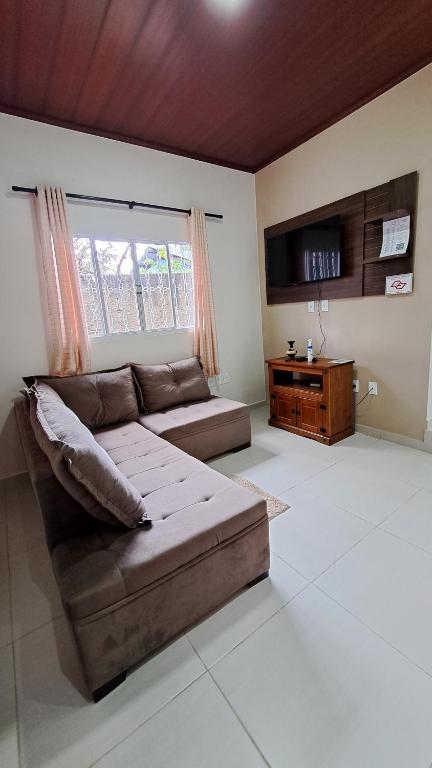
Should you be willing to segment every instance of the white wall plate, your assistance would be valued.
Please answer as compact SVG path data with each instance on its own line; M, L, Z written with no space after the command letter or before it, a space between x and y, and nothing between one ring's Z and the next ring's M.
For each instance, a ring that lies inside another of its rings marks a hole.
M409 273L405 274L393 275L386 277L386 289L385 291L386 295L408 294L412 293L413 287L413 273Z

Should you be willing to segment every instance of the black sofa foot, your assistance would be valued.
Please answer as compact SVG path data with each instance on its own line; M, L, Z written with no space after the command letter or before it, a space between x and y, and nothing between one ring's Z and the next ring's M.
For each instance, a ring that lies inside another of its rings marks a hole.
M99 688L92 692L92 697L94 702L97 703L98 702L110 693L122 683L123 683L126 678L126 671L118 675L114 678Z
M269 571L267 571L262 574L247 584L248 587L250 588L254 586L269 576Z
M251 442L248 442L238 447L231 449L231 452L234 453L241 451L247 448L251 447Z

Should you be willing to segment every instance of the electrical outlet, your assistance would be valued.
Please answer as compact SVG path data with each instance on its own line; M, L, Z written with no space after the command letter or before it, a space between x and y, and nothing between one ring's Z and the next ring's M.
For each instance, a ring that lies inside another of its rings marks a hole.
M330 311L329 310L329 301L327 300L321 300L320 305L321 307L321 311L326 312Z
M315 302L313 301L308 301L307 305L309 314L310 313L314 313L315 311Z
M368 382L368 393L372 395L378 395L378 386L377 382Z
M360 383L358 379L354 379L353 382L353 392L355 393L359 393L360 385Z

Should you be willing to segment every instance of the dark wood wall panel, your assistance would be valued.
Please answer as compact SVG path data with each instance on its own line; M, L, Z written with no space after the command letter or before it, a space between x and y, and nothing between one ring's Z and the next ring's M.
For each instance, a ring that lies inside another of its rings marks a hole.
M365 239L364 260L363 295L367 296L385 294L386 275L413 272L418 180L418 172L412 172L373 189L365 191ZM410 239L407 254L400 257L387 259L379 259L382 241L383 218L377 221L368 221L375 216L386 218L397 215L410 214Z
M276 225L265 230L265 238L284 233L302 226L309 224L334 216L340 216L343 227L344 235L343 250L344 254L343 267L343 276L337 280L321 281L320 286L321 297L325 299L344 298L362 295L362 281L364 194L363 192L343 199ZM285 288L278 288L267 286L267 300L269 304L304 301L318 299L318 283L305 283ZM267 246L266 248L266 275L267 273Z
M320 296L325 299L349 298L384 294L386 275L413 272L413 267L417 198L418 172L413 172L386 183L324 206L267 228L264 230L266 277L268 273L267 256L267 239L333 216L340 216L344 233L343 245L342 278L320 282ZM383 218L406 214L410 213L411 221L410 241L407 254L396 258L380 259L383 230ZM267 304L291 303L318 299L318 283L307 283L277 288L267 285Z

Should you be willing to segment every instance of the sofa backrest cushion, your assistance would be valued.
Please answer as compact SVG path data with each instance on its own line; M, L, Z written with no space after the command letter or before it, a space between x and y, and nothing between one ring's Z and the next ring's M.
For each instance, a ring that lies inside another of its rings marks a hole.
M56 391L63 401L78 417L82 423L90 429L94 429L115 424L137 420L139 412L131 366L127 365L115 370L64 377L25 377L24 381L29 385L33 381L37 385L43 382Z
M92 434L71 409L67 407L58 394L44 381L31 389L30 418L37 442L49 459L54 473L59 481L72 497L76 499L92 516L109 525L122 526L134 528L146 521L146 513L142 497L118 469L107 453L95 440Z
M144 410L150 413L158 411L188 402L197 401L209 398L211 394L198 357L195 356L187 359L165 364L151 365L132 364L133 372L142 395Z

